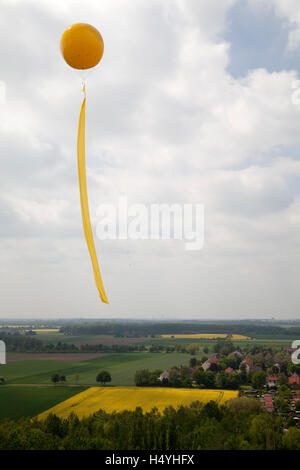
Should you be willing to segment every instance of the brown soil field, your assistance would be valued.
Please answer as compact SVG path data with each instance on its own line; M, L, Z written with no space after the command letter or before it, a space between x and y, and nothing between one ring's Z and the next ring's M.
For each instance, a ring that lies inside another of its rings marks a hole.
M29 354L23 353L7 353L6 357L7 363L25 360L41 359L45 359L58 361L65 362L79 362L83 361L97 358L110 355L106 353L49 353L27 353Z

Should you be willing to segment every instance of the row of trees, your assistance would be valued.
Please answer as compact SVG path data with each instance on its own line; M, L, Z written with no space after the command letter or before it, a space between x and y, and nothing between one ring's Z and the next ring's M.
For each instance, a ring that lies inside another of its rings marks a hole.
M82 352L89 353L119 353L142 352L148 351L151 352L168 352L166 353L178 352L192 354L197 354L200 345L196 344L183 345L185 344L174 344L170 345L166 344L153 344L149 346L142 344L115 344L109 345L98 343L100 344L82 344L78 346L69 343L65 343L60 341L56 343L45 343L35 337L35 335L20 334L18 331L14 333L0 333L0 340L4 340L8 352L29 352L38 353L42 352L49 353L78 353Z
M190 334L205 333L240 334L252 337L277 335L282 336L293 336L297 337L300 333L300 327L294 327L286 328L279 326L266 325L251 323L223 323L219 322L213 323L189 323L179 322L175 323L167 322L142 322L138 323L132 322L115 322L111 323L75 325L68 325L61 328L60 331L69 335L112 335L120 337L138 337L155 336L163 334Z
M102 370L102 371L98 373L96 377L96 381L102 383L100 384L104 385L112 380L109 372L105 370ZM56 373L51 376L51 381L55 384L57 384L59 382L66 382L66 376L64 375L60 375L57 373ZM77 374L75 374L75 380L77 380L79 379L79 375Z
M134 411L126 411L109 414L101 410L93 416L80 420L73 414L67 419L61 419L51 413L44 422L33 419L23 419L17 422L7 420L0 422L0 450L81 450L182 450L300 450L300 430L295 427L293 420L289 420L285 424L282 418L265 413L262 409L258 401L245 398L238 398L228 402L226 406L219 406L214 402L210 402L204 405L199 402L193 402L190 406L182 407L176 410L170 406L160 413L155 408L150 412L144 414L139 407Z

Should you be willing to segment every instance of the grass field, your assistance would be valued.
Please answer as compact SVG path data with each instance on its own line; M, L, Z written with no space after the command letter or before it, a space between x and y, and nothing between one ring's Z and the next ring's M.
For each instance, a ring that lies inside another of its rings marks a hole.
M160 337L152 338L148 337L142 338L117 338L111 335L93 335L71 336L66 336L62 333L56 331L52 331L48 330L37 332L36 338L46 343L58 343L59 341L63 343L73 344L79 346L82 344L99 344L99 343L107 345L118 344L127 344L140 343L146 345L156 344L169 345L180 344L187 345L193 342L199 343L200 349L204 347L212 348L216 341L216 336L225 337L228 335L216 334L206 334L208 333L191 335L163 335ZM261 337L257 334L254 339L247 339L247 336L241 335L233 335L232 342L237 346L244 347L248 345L252 346L257 345L272 345L278 348L289 346L291 346L293 340L300 339L296 337L282 336L275 336ZM171 336L175 336L175 338L171 338Z
M84 387L27 387L23 386L19 387L7 386L0 386L0 419L8 418L11 419L18 419L22 417L32 417L56 405L62 401L66 400L84 389Z
M112 377L112 385L130 386L134 385L134 375L137 369L142 369L147 368L151 370L158 369L166 369L176 365L188 365L190 357L188 354L174 353L122 353L103 356L96 359L82 360L75 362L69 362L57 361L50 359L35 359L16 361L7 364L1 368L1 373L8 384L44 384L51 383L51 375L55 373L66 376L67 384L96 385L96 375L100 370L105 369L109 371ZM75 374L80 375L76 381Z
M142 408L144 412L150 411L155 406L160 411L171 405L175 408L181 405L188 405L194 401L199 401L206 403L211 400L223 403L230 399L238 396L238 391L202 390L174 389L170 388L140 388L134 387L130 388L96 387L92 387L87 390L78 394L46 411L39 415L39 419L45 419L50 412L55 413L58 417L67 418L72 411L80 418L90 415L101 409L109 413L114 411L133 410L138 406Z
M148 338L123 338L115 337L112 335L92 335L70 336L65 335L57 331L52 331L48 330L42 331L40 329L35 337L36 338L46 343L56 343L60 342L64 343L77 345L86 344L92 344L99 343L107 345L118 344L131 344L136 343L143 342Z

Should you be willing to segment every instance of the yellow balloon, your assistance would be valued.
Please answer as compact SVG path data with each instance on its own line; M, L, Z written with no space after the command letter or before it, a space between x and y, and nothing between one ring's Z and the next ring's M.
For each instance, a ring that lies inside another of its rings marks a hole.
M82 70L91 68L97 65L100 61L103 55L104 49L104 44L103 39L99 31L94 27L85 23L77 23L66 29L62 35L60 43L61 52L67 64L76 69L80 69Z

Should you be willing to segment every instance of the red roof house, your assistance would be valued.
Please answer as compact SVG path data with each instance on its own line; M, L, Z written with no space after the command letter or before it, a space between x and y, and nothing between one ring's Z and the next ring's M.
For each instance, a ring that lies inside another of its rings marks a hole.
M278 386L278 382L279 378L277 376L273 375L269 375L267 378L267 383L269 387L276 387Z
M214 365L218 363L218 358L216 357L212 357L210 358L202 364L202 368L206 371L210 369L212 364L213 365Z
M289 384L294 385L300 385L300 378L297 374L293 374L292 376L288 378L288 380Z

